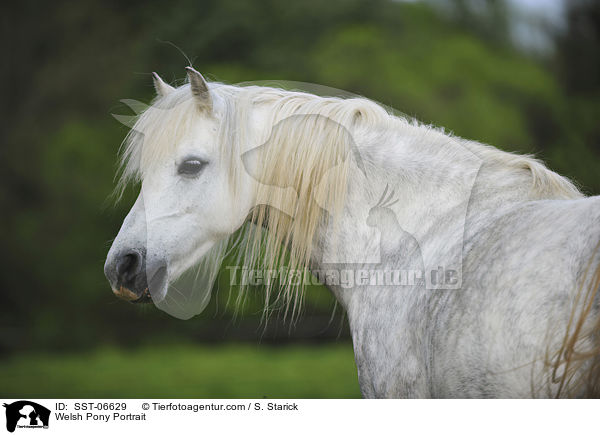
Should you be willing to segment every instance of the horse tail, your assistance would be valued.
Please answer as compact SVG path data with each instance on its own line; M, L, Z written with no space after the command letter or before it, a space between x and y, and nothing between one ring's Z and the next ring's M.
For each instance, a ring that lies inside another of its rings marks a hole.
M551 383L557 386L555 398L570 397L581 397L600 398L600 317L598 313L597 298L600 291L600 242L598 242L588 262L574 298L573 307L570 314L565 333L559 348L550 359L545 359L551 373Z

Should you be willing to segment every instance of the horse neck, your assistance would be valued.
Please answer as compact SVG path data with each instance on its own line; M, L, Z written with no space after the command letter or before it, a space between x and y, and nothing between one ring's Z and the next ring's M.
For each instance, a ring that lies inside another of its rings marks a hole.
M351 132L363 164L350 170L344 212L338 217L335 229L331 217L326 217L317 229L311 253L311 267L323 270L334 268L354 267L358 264L391 265L402 260L403 256L378 258L381 251L381 236L393 235L393 225L388 223L377 229L367 224L368 213L378 201L387 185L394 193L394 199L398 200L391 208L402 231L414 237L422 254L426 270L439 264L460 269L464 233L468 211L470 215L479 217L496 211L503 204L530 198L532 172L527 168L531 162L524 162L517 156L512 156L512 163L507 163L509 154L448 136L436 130L411 124L403 120L391 118L390 122L384 121L381 126L363 125L359 131ZM254 126L267 126L259 131L257 145L269 134L272 118L269 110L255 111ZM353 289L347 291L333 285L331 289L343 305L348 305L349 295L358 292ZM473 219L469 229L475 232L487 219ZM393 251L394 236L387 239L384 255ZM397 237L398 242L405 240L409 237Z
M313 256L313 266L321 270L333 268L400 269L415 267L417 260L402 255L408 240L414 241L427 266L434 268L441 262L451 266L455 263L460 263L465 220L474 182L481 165L480 159L454 139L444 136L444 143L427 143L427 132L416 140L414 128L406 130L393 131L376 142L356 142L365 165L366 176L361 170L350 170L344 213L341 217L338 231L334 231L330 221L323 223L318 234L317 247ZM366 223L369 213L387 187L394 192L393 199L398 201L389 208L393 213L393 218L388 217L372 227ZM373 295L375 292L362 292L360 288L345 289L334 285L329 288L348 310L352 303L362 299L362 295ZM395 292L394 303L403 304L403 296L410 297L410 292ZM440 137L435 135L435 140L440 141ZM393 252L396 243L397 253Z

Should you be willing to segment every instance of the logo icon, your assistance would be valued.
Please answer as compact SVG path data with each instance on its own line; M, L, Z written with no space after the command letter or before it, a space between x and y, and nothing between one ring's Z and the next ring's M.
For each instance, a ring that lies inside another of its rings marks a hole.
M48 428L50 415L51 411L43 406L31 401L22 400L7 404L2 404L6 409L6 427L9 432L14 432L16 428Z

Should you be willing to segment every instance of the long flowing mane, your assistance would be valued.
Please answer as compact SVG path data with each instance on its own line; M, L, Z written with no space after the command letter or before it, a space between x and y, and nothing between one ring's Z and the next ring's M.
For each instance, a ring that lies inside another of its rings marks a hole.
M250 227L238 238L240 263L244 268L276 270L283 265L301 272L308 271L315 235L327 209L334 218L343 211L350 165L356 137L371 141L370 147L376 147L381 132L425 137L430 151L442 150L449 137L442 131L407 118L394 115L391 110L364 98L343 99L257 86L242 87L211 83L210 91L214 101L214 110L219 122L219 146L224 147L221 153L229 169L232 190L235 195L244 169L242 158L249 137L254 134L263 135L257 143L270 143L261 157L261 182L256 193L258 200L249 217ZM160 162L173 152L179 141L187 134L201 115L195 108L189 85L183 85L164 97L157 98L138 118L122 144L120 188L133 181L139 181ZM508 176L527 173L533 198L575 198L582 195L570 181L546 168L541 162L529 156L512 154L477 142L458 139L463 146ZM280 301L286 309L291 308L292 317L297 313L302 299L302 287L289 282L279 282L277 291L267 286L266 307L274 301ZM285 210L295 210L294 217L268 207L273 191L269 186L292 187L298 196L277 198ZM267 125L259 129L253 122L253 114L257 107L266 112ZM209 255L225 256L228 240ZM317 194L323 199L318 205L313 198Z

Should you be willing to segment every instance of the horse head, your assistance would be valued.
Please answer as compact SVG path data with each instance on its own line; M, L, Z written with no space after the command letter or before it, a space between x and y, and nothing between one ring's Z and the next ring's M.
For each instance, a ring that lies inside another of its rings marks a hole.
M155 73L154 82L158 96L152 105L139 116L126 140L124 148L124 177L141 182L141 192L127 216L107 255L104 271L114 293L129 302L166 302L168 285L201 260L212 249L242 225L251 206L243 202L251 196L245 188L249 183L237 183L233 189L226 155L228 148L220 145L224 138L220 136L224 102L216 96L200 73L188 66L187 73L189 83L176 89L165 83ZM213 265L204 285L210 291L218 265ZM204 297L197 304L205 304L208 298Z

